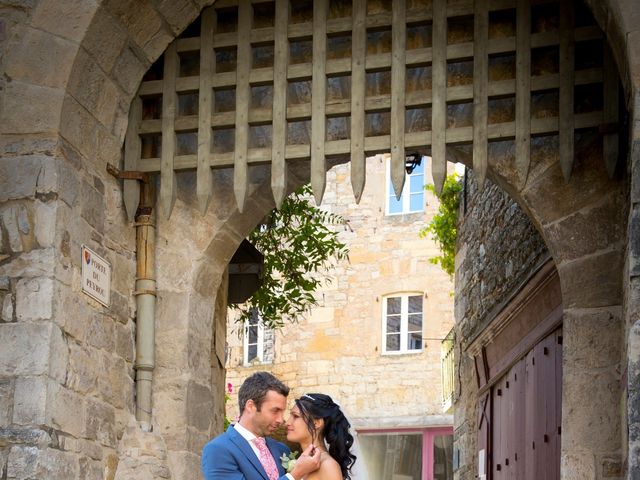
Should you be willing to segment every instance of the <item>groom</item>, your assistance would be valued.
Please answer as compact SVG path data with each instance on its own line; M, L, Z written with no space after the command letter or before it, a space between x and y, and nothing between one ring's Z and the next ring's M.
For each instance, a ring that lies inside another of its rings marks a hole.
M229 427L226 432L207 443L203 449L201 467L205 480L299 480L306 475L318 469L320 464L320 451L311 445L306 449L298 459L293 470L289 473L285 472L281 464L280 458L283 453L288 455L290 451L287 446L268 437L282 424L289 388L268 372L257 372L246 379L239 390L239 409L241 413L238 423Z

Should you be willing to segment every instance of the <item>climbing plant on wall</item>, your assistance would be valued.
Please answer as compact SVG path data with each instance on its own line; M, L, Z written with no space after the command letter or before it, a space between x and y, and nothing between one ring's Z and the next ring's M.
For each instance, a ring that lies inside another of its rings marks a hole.
M338 237L339 230L335 227L346 223L342 216L325 211L313 205L311 185L305 185L285 199L279 209L272 210L262 223L256 227L249 237L250 242L264 255L264 262L261 286L246 303L235 306L241 312L238 321L243 322L250 320L254 308L260 312L260 316L265 327L280 328L287 322L296 321L313 306L317 304L315 293L323 282L330 282L331 278L323 272L334 263L348 258L348 248Z
M453 276L455 268L455 250L457 230L456 229L459 206L460 193L462 186L456 173L446 177L441 194L438 195L433 185L426 185L424 188L436 194L440 202L438 212L429 223L429 224L420 230L419 234L422 239L430 234L432 239L437 242L442 254L428 260L432 263L439 264L444 271Z

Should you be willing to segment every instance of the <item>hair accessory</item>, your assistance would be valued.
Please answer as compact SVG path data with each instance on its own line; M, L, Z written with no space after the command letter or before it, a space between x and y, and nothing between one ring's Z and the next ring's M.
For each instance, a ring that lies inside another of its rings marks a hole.
M307 394L304 394L300 397L302 398L306 397L306 398L310 399L310 400L315 402L316 400L315 398Z

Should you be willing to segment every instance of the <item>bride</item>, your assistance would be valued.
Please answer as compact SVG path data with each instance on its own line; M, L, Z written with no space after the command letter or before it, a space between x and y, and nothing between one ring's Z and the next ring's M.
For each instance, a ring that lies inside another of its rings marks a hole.
M287 440L299 443L303 451L312 444L321 451L321 463L319 469L305 477L305 480L349 480L353 478L351 471L357 457L352 453L351 448L354 442L354 437L349 431L350 425L341 409L328 395L313 393L303 395L296 400L287 422Z

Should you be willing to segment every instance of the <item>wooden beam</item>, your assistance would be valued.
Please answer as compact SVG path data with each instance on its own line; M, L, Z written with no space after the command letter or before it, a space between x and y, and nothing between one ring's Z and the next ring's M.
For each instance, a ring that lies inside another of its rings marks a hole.
M531 125L531 135L546 135L558 133L559 117L532 118ZM514 139L516 130L515 121L488 125L488 140L507 140ZM473 142L473 127L465 127L449 128L446 132L447 144L451 146L469 144ZM405 133L405 144L406 148L425 149L431 148L432 143L432 131L427 131ZM371 154L388 152L390 143L390 135L382 135L373 137L365 137L365 152ZM603 122L603 116L601 111L580 114L575 115L575 129L599 127ZM325 148L326 154L335 157L349 156L350 150L350 140L325 141ZM248 150L248 163L252 165L266 164L271 161L271 148L256 148ZM310 160L310 145L288 145L286 149L286 160ZM234 166L234 152L229 152L210 156L211 168L229 168ZM176 157L174 165L175 170L194 170L197 165L197 155L184 155ZM139 171L149 173L158 172L160 168L160 159L144 159L138 167Z
M397 199L401 197L405 179L405 147L404 143L405 123L405 82L406 72L405 61L406 39L406 0L395 0L393 4L392 21L392 54L391 77L391 126L390 131L391 179Z
M248 171L247 156L249 136L249 130L248 115L250 103L250 86L249 73L251 69L251 47L249 35L251 29L252 13L252 5L248 2L244 1L239 3L238 12L238 32L237 65L235 125L235 149L234 172L234 192L239 212L243 212L248 189Z
M531 8L529 0L518 0L516 16L516 46L516 130L515 147L516 151L515 158L516 170L518 175L519 189L524 188L528 176L530 161L531 101Z
M488 55L487 51L488 39L488 21L487 0L475 0L474 25L474 74L473 78L474 100L473 113L474 111L473 130L474 135L473 144L473 169L477 176L479 187L483 187L486 176L488 164L487 160L488 150L487 135L488 101L487 93L488 87Z
M321 203L326 184L326 162L324 149L325 145L325 139L326 119L325 114L326 92L326 74L325 70L326 60L326 26L328 7L328 0L316 0L314 4L313 23L313 57L312 80L312 105L311 128L311 184L317 206Z
M560 42L559 69L560 77L559 100L559 148L560 164L564 178L568 182L572 172L574 160L574 36L573 32L574 18L573 0L563 0L560 4Z
M127 126L124 157L124 169L127 171L134 171L138 170L138 162L141 156L141 142L138 131L142 115L142 101L139 96L135 96L132 102L129 114L129 121ZM123 200L128 219L130 222L134 221L136 212L140 201L140 186L138 180L129 180L125 179L123 182Z
M287 121L286 117L287 105L287 87L288 51L287 31L289 12L289 0L276 0L274 58L274 70L272 121L272 149L271 186L276 206L280 207L286 196L287 182L287 171L285 154L286 146Z
M432 173L436 192L441 193L446 176L446 123L447 119L446 90L446 76L447 72L446 57L447 33L447 0L433 0L433 25L432 29L433 41L432 84L433 88L432 97Z
M351 181L356 203L360 201L364 189L366 178L366 161L364 148L365 128L365 101L366 79L365 68L366 46L366 0L353 0L353 16L351 82L351 97L350 104L351 126L350 132L351 146Z
M212 194L212 177L209 156L211 155L212 143L211 117L212 111L212 88L211 81L215 67L213 51L213 36L216 23L216 13L214 7L209 7L202 14L201 27L199 91L198 140L197 192L199 208L202 214L206 213Z
M174 162L176 142L175 124L177 96L175 88L175 81L177 76L178 66L178 56L176 50L176 42L174 41L167 49L164 55L164 61L162 109L162 144L160 192L160 197L163 213L168 220L170 216L175 202L177 189L174 167Z

